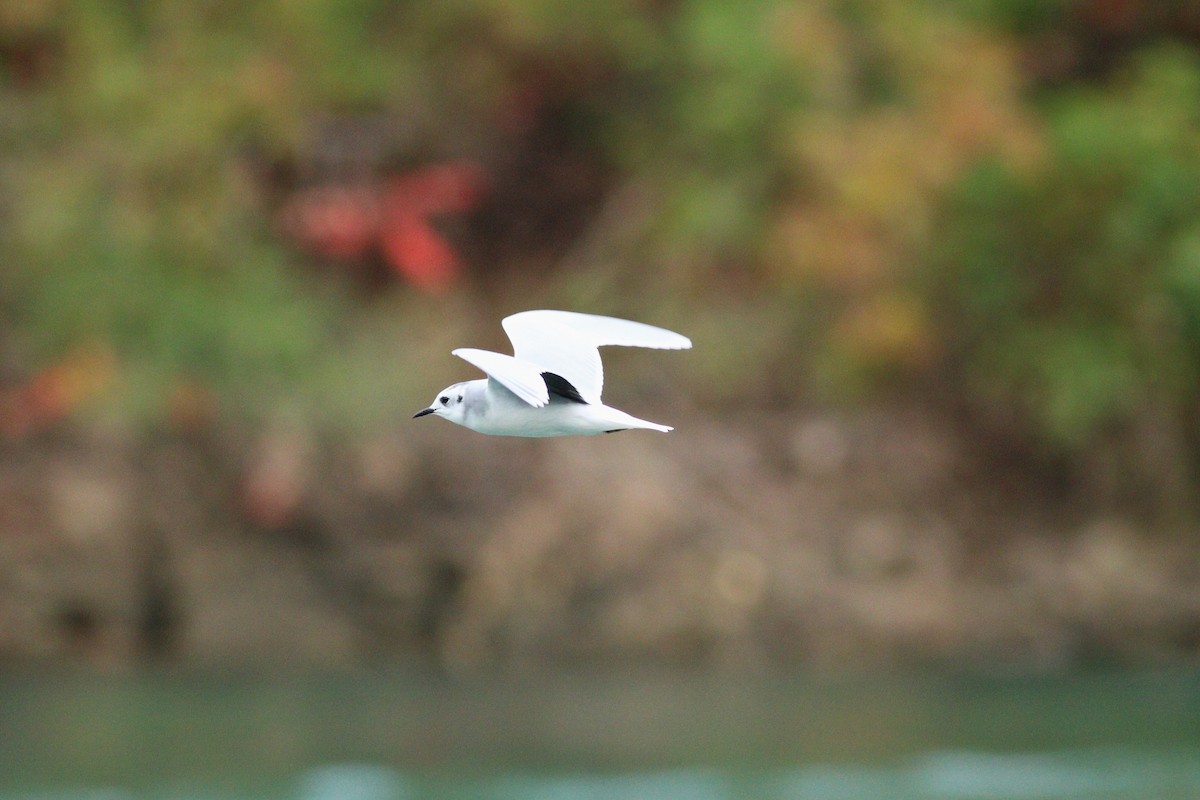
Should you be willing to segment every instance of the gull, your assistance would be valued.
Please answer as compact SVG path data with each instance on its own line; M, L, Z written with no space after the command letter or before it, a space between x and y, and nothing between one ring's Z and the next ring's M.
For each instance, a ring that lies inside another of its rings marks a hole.
M472 348L458 348L451 352L486 373L487 378L453 384L438 394L430 406L416 413L413 419L432 414L481 433L500 436L541 437L600 434L632 429L671 431L671 427L640 419L602 403L603 370L598 348L607 345L679 350L692 347L689 338L662 328L618 318L558 310L530 310L509 316L501 322L514 348L513 356Z

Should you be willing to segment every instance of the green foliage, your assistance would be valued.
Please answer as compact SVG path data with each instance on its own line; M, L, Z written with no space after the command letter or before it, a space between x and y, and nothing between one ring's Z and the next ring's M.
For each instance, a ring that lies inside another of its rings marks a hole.
M7 264L0 276L7 357L32 374L85 345L110 350L117 364L120 402L151 415L179 380L196 380L250 408L299 403L327 422L379 411L375 398L424 383L419 372L431 330L469 294L414 299L401 288L365 303L283 244L258 164L280 161L309 169L316 132L328 119L387 119L404 157L487 154L504 164L530 129L551 112L577 154L613 183L592 188L623 200L583 235L595 257L576 269L488 284L518 286L523 296L490 298L498 308L579 300L596 307L661 307L723 346L698 347L694 376L713 402L741 402L727 387L758 382L779 402L860 397L914 377L1013 412L1039 439L1068 454L1086 448L1151 405L1186 417L1200 388L1200 68L1196 52L1149 33L1103 77L1058 69L1053 85L1029 89L1028 57L1079 24L1078 3L1025 0L824 0L816 2L693 0L677 3L475 0L398 4L382 0L45 2L0 13L0 185ZM381 366L404 336L410 343L395 365ZM1088 47L1086 31L1064 53Z
M943 332L970 390L1017 407L1059 448L1076 449L1137 414L1144 403L1166 404L1187 415L1197 393L1196 285L1198 221L1194 213L1200 198L1200 58L1169 48L1148 53L1110 90L1076 89L1051 102L1046 112L1050 149L1039 169L1022 175L994 162L980 166L959 184L940 227L945 233L931 260L930 286L943 297Z
M1035 33L1066 16L1076 4L1073 0L970 0L962 4L963 12L976 17L985 23L1024 34Z
M112 354L117 366L109 404L138 419L160 417L179 382L199 381L244 413L258 414L280 404L306 404L305 393L339 394L309 383L311 376L337 374L327 365L357 358L341 346L342 326L363 327L394 339L402 320L381 328L353 309L338 281L319 280L280 243L253 157L265 161L300 159L320 122L329 116L436 107L438 86L413 87L439 23L425 18L418 29L391 2L326 2L194 3L157 0L145 3L34 4L27 17L0 14L0 46L14 42L0 85L0 115L9 122L0 135L6 158L0 182L7 210L2 233L7 255L3 310L9 342L28 374L52 366L82 346ZM29 80L18 73L22 48L33 46L45 66ZM345 407L328 409L332 420L344 419Z

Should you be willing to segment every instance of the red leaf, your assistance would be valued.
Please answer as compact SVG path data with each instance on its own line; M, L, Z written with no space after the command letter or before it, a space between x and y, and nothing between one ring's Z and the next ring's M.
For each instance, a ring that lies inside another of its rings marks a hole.
M366 254L377 235L379 223L379 200L376 193L367 189L358 189L335 186L308 190L298 194L286 205L282 213L285 227L303 244L323 257L341 260L360 258Z
M305 246L325 258L348 260L367 258L378 246L386 262L396 273L420 288L436 291L450 284L459 272L460 262L453 248L431 225L427 218L432 215L465 212L477 207L487 190L487 174L480 165L469 161L439 163L418 168L391 179L385 188L330 185L297 193L285 206L281 216L286 231Z
M449 162L416 169L394 179L385 200L385 205L389 213L408 212L427 214L468 211L476 207L486 191L486 173L480 166L472 162Z
M393 215L382 235L382 246L387 261L394 269L419 288L436 291L446 287L459 273L459 264L456 254L446 241L418 215Z

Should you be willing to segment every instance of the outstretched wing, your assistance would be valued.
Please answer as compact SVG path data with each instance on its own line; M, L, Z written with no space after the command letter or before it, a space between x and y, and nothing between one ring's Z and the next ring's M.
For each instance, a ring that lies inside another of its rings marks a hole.
M451 352L477 367L529 405L535 407L543 407L549 403L549 393L546 383L541 374L542 370L535 365L514 357L489 351L472 348L459 348Z
M603 369L597 347L609 345L669 349L686 349L691 347L691 340L677 333L642 323L610 317L555 310L534 310L511 315L501 322L513 345L516 359L534 365L542 372L554 373L568 381L587 403L600 403L603 381Z

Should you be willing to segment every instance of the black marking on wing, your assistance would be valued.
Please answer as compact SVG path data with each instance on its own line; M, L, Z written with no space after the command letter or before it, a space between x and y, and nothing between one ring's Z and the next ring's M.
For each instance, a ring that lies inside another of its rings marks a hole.
M564 378L554 373L548 372L541 373L546 385L549 393L569 401L583 404L587 404L578 391L571 383Z

